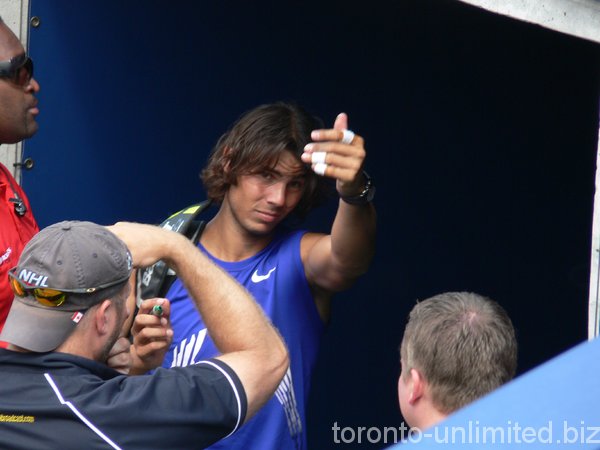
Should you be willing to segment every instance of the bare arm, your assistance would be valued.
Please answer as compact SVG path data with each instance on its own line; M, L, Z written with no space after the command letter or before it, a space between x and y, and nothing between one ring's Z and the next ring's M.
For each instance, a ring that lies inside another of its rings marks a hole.
M129 223L119 223L108 228L127 244L132 254L135 267L146 267L161 259L173 268L188 290L203 318L214 343L223 354L217 358L224 361L236 372L244 387L248 401L248 409L247 420L271 397L288 368L288 356L286 348L281 338L249 293L226 273L207 258L185 237L174 232L165 230L155 226Z
M376 227L376 213L372 204L360 205L351 205L340 199L339 204L330 235L316 234L308 234L303 238L301 251L307 277L310 283L323 291L331 293L342 290L350 286L355 279L367 270L374 254ZM337 116L333 129L313 131L312 137L314 142L307 147L302 157L303 162L311 162L313 152L326 152L326 167L324 175L336 179L336 186L340 196L354 196L363 190L366 182L362 170L366 155L363 138L357 134L349 145L341 142L342 130L347 128L349 118L343 113ZM320 298L330 298L325 295Z

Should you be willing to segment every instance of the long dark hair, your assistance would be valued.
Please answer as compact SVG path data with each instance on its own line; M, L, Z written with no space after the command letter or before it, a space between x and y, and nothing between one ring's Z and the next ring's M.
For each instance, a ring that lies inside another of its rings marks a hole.
M226 133L221 136L211 153L207 166L202 170L200 177L204 184L208 196L213 202L221 203L230 185L235 185L239 176L258 172L275 166L283 152L290 151L299 161L304 148L311 140L310 135L312 130L324 127L322 121L294 103L278 102L259 106L243 114ZM331 184L315 174L307 164L306 169L306 181L304 193L293 213L302 219L312 209L323 201L331 190Z

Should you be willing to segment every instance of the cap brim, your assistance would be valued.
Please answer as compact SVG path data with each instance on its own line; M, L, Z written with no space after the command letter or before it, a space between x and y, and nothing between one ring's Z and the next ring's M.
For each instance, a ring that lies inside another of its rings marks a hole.
M0 336L0 340L7 342L30 351L39 352L46 352L54 350L72 333L77 323L73 319L78 312L63 311L41 306L33 299L15 297Z

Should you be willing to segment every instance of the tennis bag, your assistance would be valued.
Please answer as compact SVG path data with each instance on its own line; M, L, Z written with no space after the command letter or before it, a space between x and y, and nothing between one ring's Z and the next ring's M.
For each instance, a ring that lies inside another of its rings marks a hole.
M136 295L138 307L143 299L165 296L176 277L175 272L171 269L160 259L154 265L138 270ZM211 204L210 199L206 201L192 205L172 215L161 223L160 227L181 233L187 237L196 245L207 222L199 219L200 213L207 209Z

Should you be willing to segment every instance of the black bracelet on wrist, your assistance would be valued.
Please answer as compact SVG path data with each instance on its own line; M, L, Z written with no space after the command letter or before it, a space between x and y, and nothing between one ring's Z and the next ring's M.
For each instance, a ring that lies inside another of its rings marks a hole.
M375 186L373 181L371 177L363 170L363 175L366 181L365 186L362 192L356 195L352 196L340 196L341 200L349 204L354 205L364 205L369 203L373 200L375 193Z

